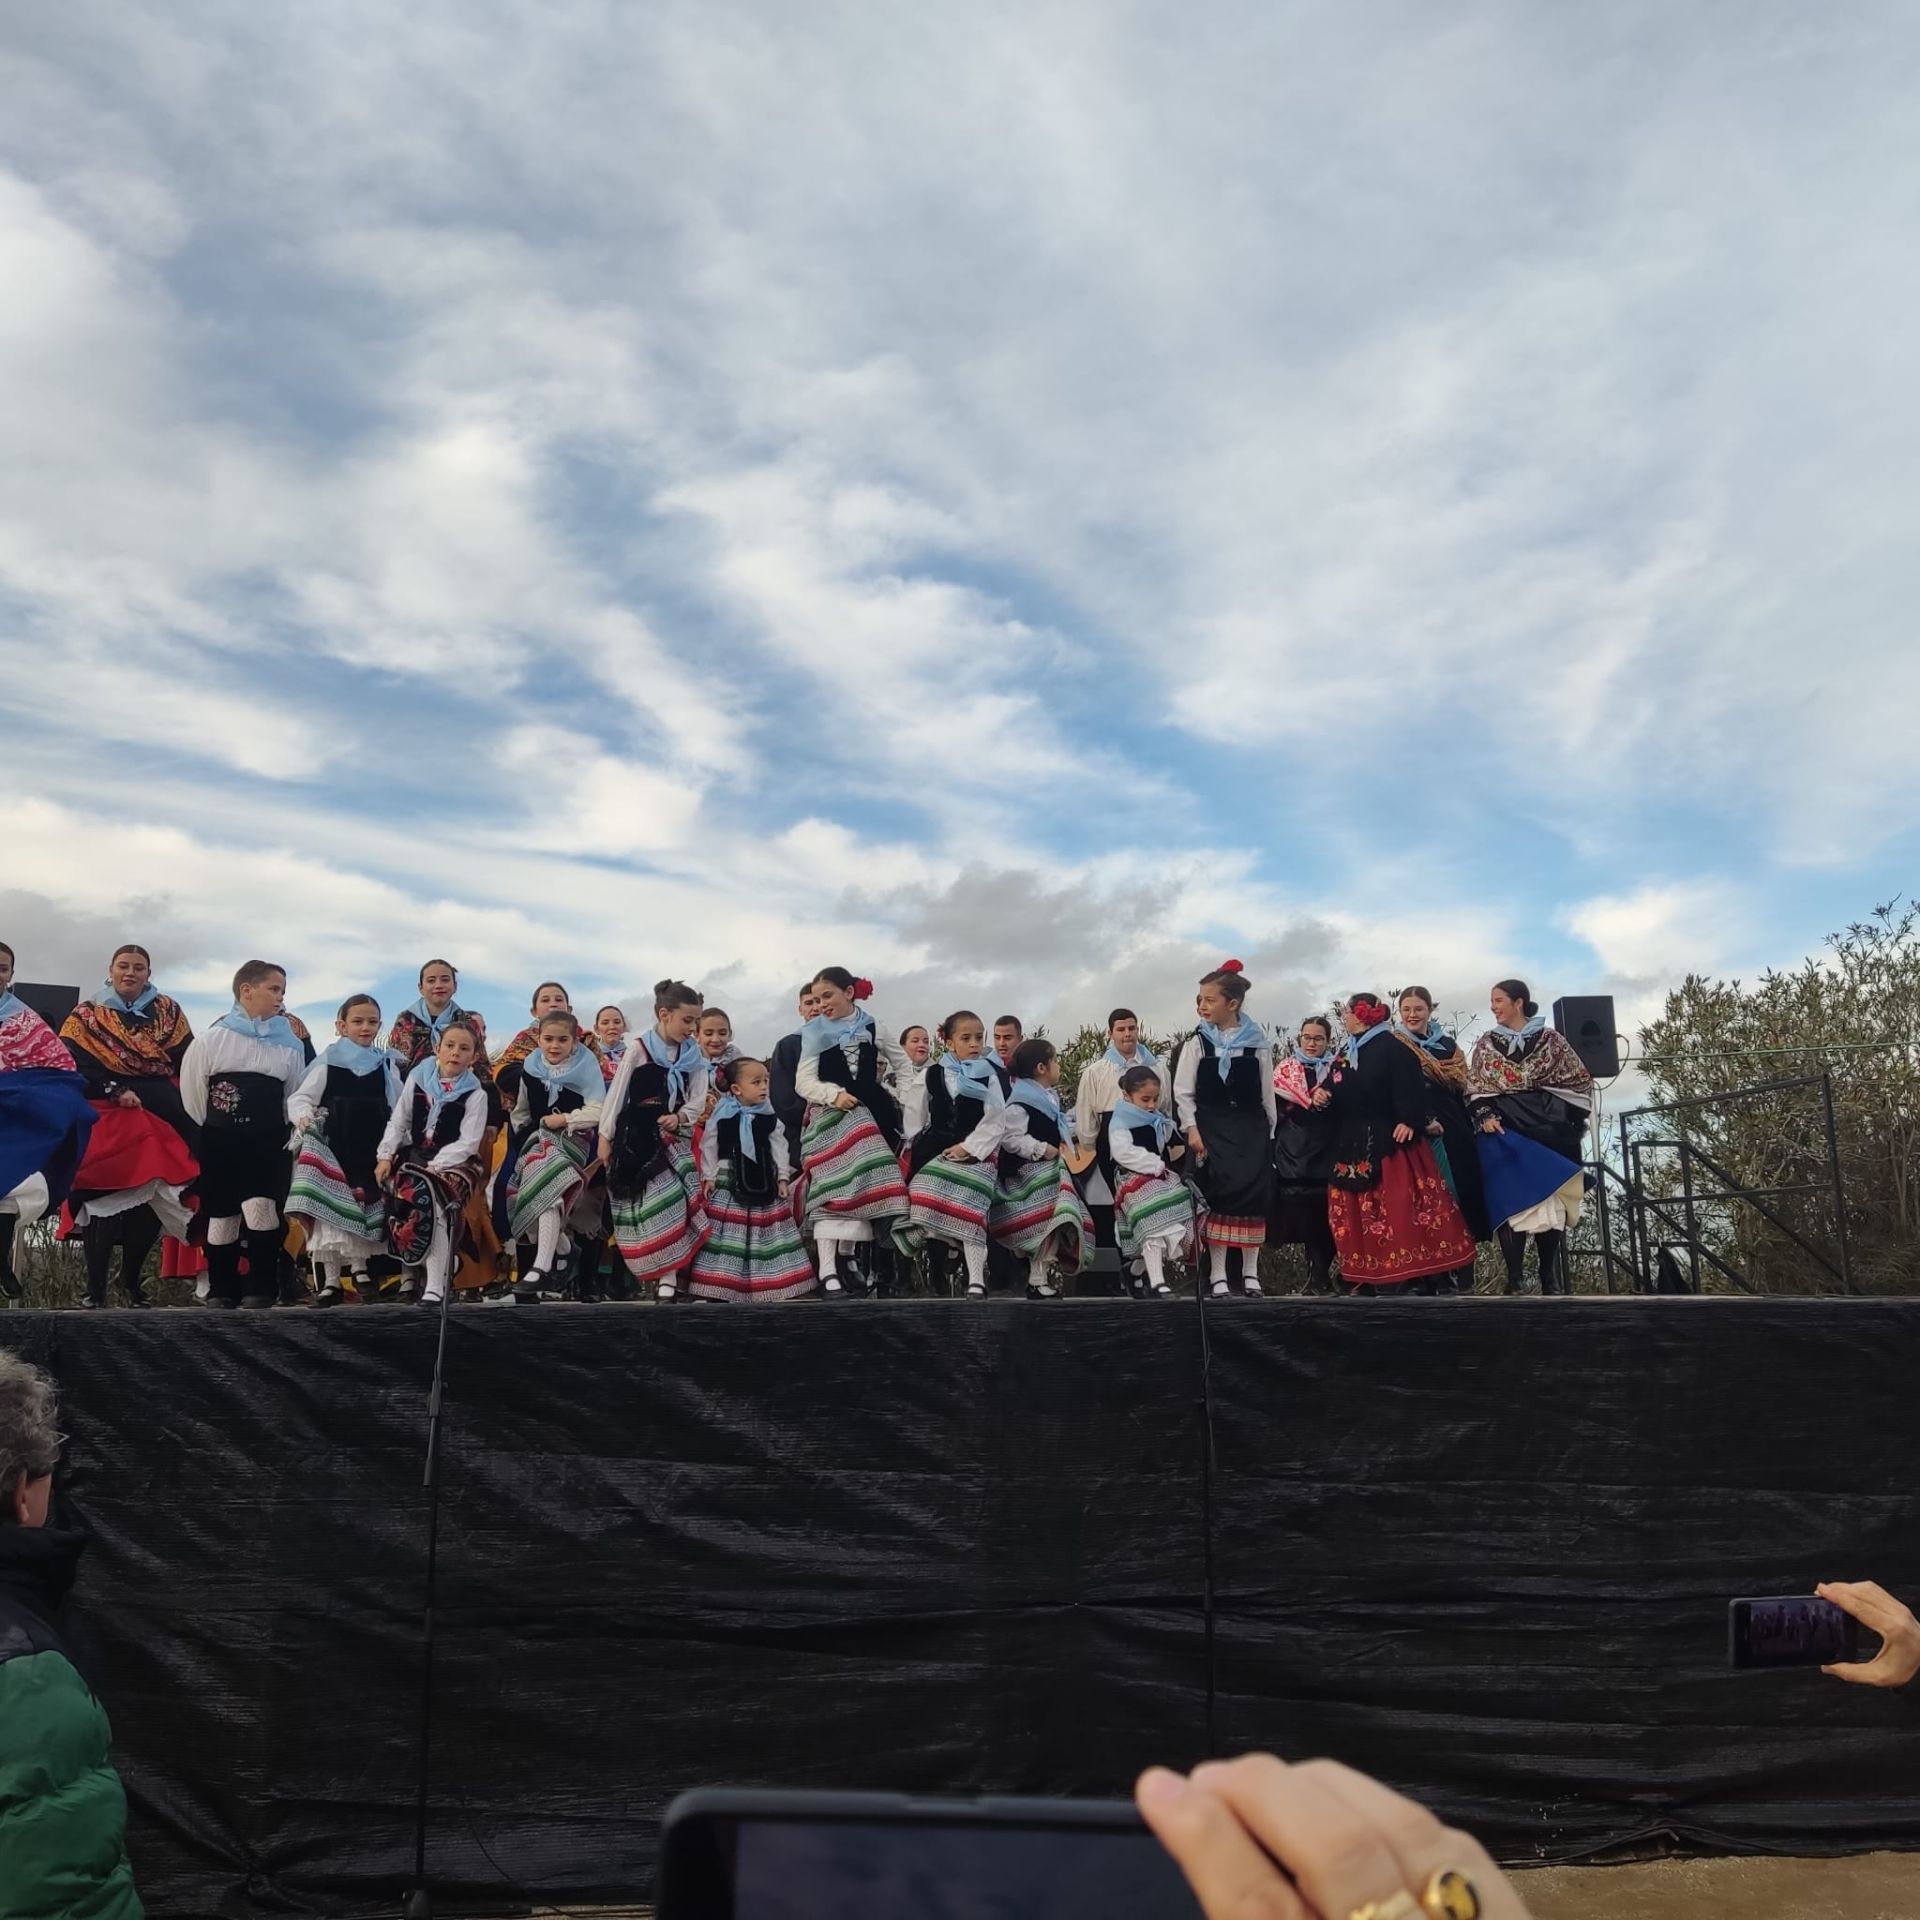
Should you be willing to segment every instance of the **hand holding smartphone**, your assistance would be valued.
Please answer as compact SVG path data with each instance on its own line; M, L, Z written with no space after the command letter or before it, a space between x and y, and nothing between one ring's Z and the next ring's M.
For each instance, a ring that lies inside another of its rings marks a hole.
M1740 1669L1818 1667L1860 1660L1864 1635L1860 1622L1831 1602L1811 1595L1734 1598L1729 1604L1729 1655L1732 1666Z

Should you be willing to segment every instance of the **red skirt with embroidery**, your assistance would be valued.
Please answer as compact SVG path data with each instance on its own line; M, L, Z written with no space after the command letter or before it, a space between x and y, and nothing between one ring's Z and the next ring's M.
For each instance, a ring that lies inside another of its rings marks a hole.
M1348 1283L1383 1284L1424 1277L1453 1270L1473 1262L1476 1246L1427 1141L1417 1140L1384 1156L1379 1182L1365 1193L1329 1188L1329 1220L1338 1254L1340 1277Z

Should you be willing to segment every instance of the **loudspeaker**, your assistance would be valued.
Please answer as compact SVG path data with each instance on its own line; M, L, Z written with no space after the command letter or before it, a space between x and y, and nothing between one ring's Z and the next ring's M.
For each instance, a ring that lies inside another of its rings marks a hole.
M11 990L30 1008L35 1012L57 1033L80 1000L80 989L64 986L16 982Z
M1609 996L1567 996L1553 1004L1553 1025L1567 1040L1588 1071L1597 1079L1611 1079L1621 1071L1613 998Z

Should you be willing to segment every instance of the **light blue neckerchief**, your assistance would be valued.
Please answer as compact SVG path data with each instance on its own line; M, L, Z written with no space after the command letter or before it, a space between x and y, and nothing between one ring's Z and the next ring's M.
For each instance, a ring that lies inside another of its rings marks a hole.
M1200 1021L1196 1029L1212 1043L1216 1051L1218 1069L1221 1080L1228 1078L1232 1058L1236 1053L1254 1050L1271 1044L1267 1030L1246 1016L1243 1010L1236 1028L1224 1032L1212 1022Z
M1304 1067L1315 1076L1316 1084L1339 1062L1340 1050L1331 1045L1318 1056L1308 1055L1296 1040L1290 1047L1290 1057Z
M436 1060L430 1058L419 1063L408 1076L405 1090L423 1091L429 1096L429 1109L425 1127L430 1134L444 1106L480 1088L479 1083L471 1068L464 1070L458 1078L449 1085L442 1082Z
M1164 1081L1165 1076L1160 1061L1144 1044L1137 1042L1135 1056L1130 1060L1120 1052L1116 1045L1109 1043L1102 1058L1124 1072L1135 1066L1144 1065L1149 1067Z
M0 992L0 1024L21 1013L30 1011L25 1003L9 988Z
M576 1043L574 1051L556 1072L538 1048L524 1060L524 1075L543 1083L553 1094L567 1087L581 1094L583 1102L589 1103L604 1098L606 1085L597 1058L583 1046Z
M1395 1031L1430 1055L1438 1056L1440 1047L1449 1041L1450 1037L1431 1022L1425 1034L1415 1032L1401 1023L1395 1022Z
M1546 1024L1545 1015L1537 1014L1530 1017L1521 1029L1516 1030L1497 1024L1492 1030L1492 1036L1510 1057L1518 1052L1527 1040L1544 1030Z
M1384 1020L1347 1036L1344 1049L1346 1059L1351 1063L1357 1063L1360 1052L1366 1044L1389 1030L1390 1023Z
M969 1098L979 1099L988 1110L1005 1106L1006 1096L997 1073L984 1055L963 1061L947 1055L937 1063L948 1073L949 1090L954 1099Z
M214 1022L216 1026L271 1045L288 1049L304 1058L305 1048L284 1014L257 1018L246 1013L236 1002L231 1010Z
M804 1058L815 1059L874 1033L874 1023L863 1007L856 1006L851 1014L843 1020L830 1020L819 1014L808 1021L802 1031Z
M130 1003L109 983L104 983L93 1003L101 1008L129 1015L138 1014L147 1010L158 996L158 988L150 982Z
M1016 1103L1047 1116L1054 1122L1063 1144L1076 1143L1077 1131L1073 1118L1064 1111L1052 1090L1031 1079L1021 1078L1014 1081L1011 1099Z
M334 1040L321 1056L325 1064L344 1068L357 1076L364 1077L384 1068L386 1094L389 1107L400 1098L401 1080L397 1065L389 1052L383 1047L361 1045L343 1036Z
M773 1115L770 1099L749 1105L730 1092L719 1098L706 1124L717 1129L722 1120L739 1117L743 1120L739 1130L739 1146L742 1157L758 1165L760 1153L760 1143L756 1129L749 1123L750 1117Z
M1151 1126L1155 1134L1157 1147L1162 1148L1174 1131L1172 1119L1161 1109L1148 1110L1139 1107L1124 1093L1113 1111L1113 1122L1131 1129L1143 1123Z
M445 1009L437 1016L429 1011L423 996L416 999L411 1010L416 1018L427 1027L435 1043L442 1036L450 1022L463 1015L456 999L450 999Z
M668 1080L668 1108L675 1111L684 1104L693 1073L705 1069L708 1063L695 1038L689 1036L671 1050L656 1025L643 1031L642 1041L648 1057L666 1072Z

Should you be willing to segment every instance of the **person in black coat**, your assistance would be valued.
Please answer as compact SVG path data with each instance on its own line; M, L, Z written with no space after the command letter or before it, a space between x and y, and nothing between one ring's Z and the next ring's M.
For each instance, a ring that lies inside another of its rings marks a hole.
M780 1039L771 1051L768 1062L771 1103L787 1134L791 1164L799 1166L801 1139L807 1104L797 1091L796 1076L802 1048L802 1034L796 1031ZM808 983L800 988L797 998L798 1013L802 1025L812 1018L818 1009L812 985Z
M1333 1120L1327 1104L1313 1105L1313 1095L1327 1085L1340 1057L1332 1045L1332 1025L1324 1016L1314 1015L1303 1021L1288 1056L1276 1070L1277 1114L1274 1141L1274 1203L1268 1237L1270 1245L1302 1245L1309 1265L1309 1293L1328 1294L1334 1291L1330 1270L1334 1251L1328 1204L1328 1182L1331 1171Z

